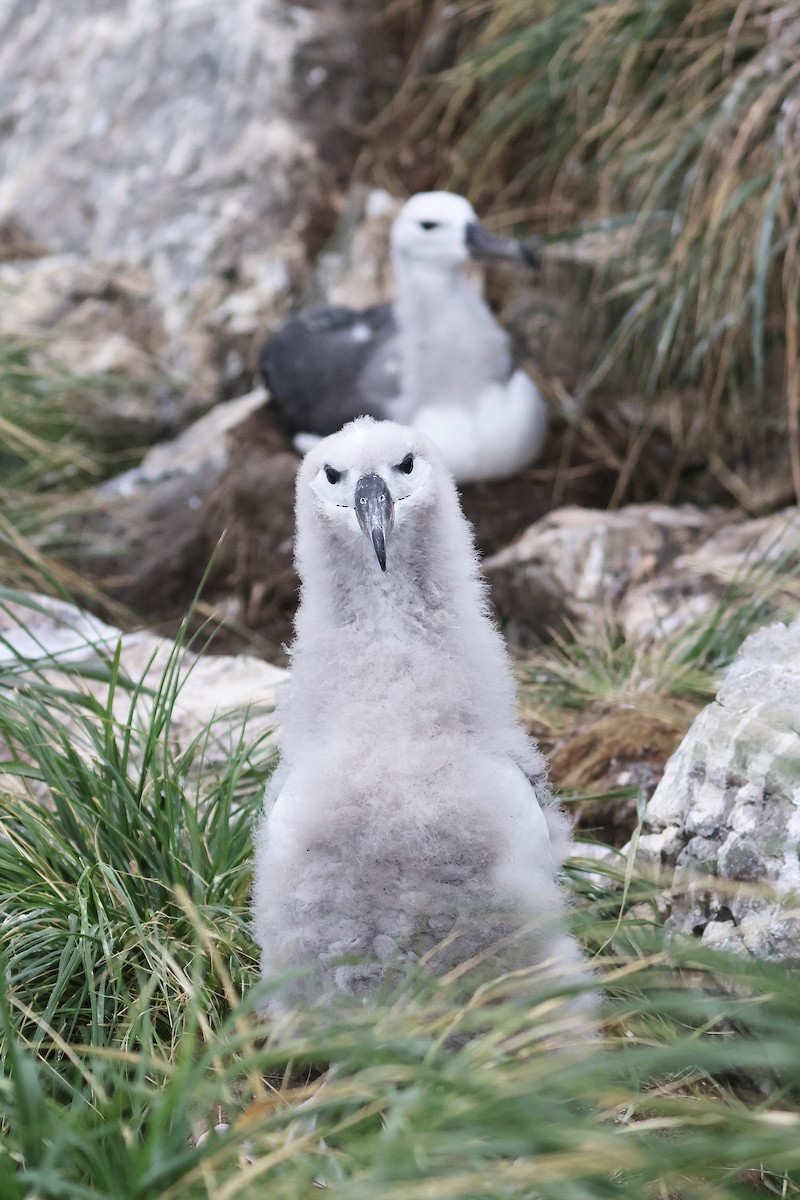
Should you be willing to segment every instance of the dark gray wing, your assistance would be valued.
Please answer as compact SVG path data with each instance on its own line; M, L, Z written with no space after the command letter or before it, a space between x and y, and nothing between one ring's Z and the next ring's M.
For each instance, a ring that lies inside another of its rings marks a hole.
M265 345L261 353L260 366L264 381L271 394L278 418L288 434L311 433L325 436L336 431L355 416L370 415L380 419L387 416L387 406L397 395L399 384L399 358L398 333L392 306L385 304L359 311L342 307L325 306L306 310L289 318Z

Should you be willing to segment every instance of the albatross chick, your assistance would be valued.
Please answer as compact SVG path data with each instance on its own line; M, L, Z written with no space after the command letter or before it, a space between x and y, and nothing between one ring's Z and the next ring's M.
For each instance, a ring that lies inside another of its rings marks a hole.
M425 956L425 966L439 973L478 954L496 976L506 969L547 964L574 979L583 975L581 952L567 930L558 870L567 842L564 821L547 792L542 755L521 726L515 711L515 683L502 640L490 619L469 525L463 517L452 478L433 443L413 429L362 417L320 443L305 458L298 473L296 560L302 583L288 691L279 708L282 725L282 760L269 788L263 820L256 836L255 929L267 981L290 973L269 1004L273 1016L337 992L370 998L388 971L401 971Z

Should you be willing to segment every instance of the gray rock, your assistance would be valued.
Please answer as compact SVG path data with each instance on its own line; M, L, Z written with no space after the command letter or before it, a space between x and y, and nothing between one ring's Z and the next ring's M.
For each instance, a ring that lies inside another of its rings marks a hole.
M573 629L590 639L620 625L629 641L636 644L677 633L712 611L737 581L751 594L773 567L800 559L800 515L795 507L758 520L736 519L721 511L641 503L609 512L573 507L560 508L538 521L510 546L486 560L484 566L500 621L509 640L522 647L536 646L555 630Z
M226 435L252 414L264 406L267 400L266 389L257 386L251 393L217 405L176 437L151 448L138 466L106 482L97 491L105 497L119 496L128 499L150 486L179 478L189 478L201 495L209 490L229 460Z
M29 675L94 696L105 706L108 700L107 684L100 679L60 671L53 658L72 664L96 665L120 648L120 677L142 685L131 711L131 691L120 686L114 694L111 710L115 720L146 729L161 680L175 651L174 642L145 632L124 633L72 605L44 596L21 593L18 600L5 599L0 607L0 664L14 667L20 687ZM276 726L274 711L276 689L287 679L287 672L255 657L198 655L184 649L178 655L174 685L179 688L166 735L177 754L188 749L202 737L204 766L224 767L245 729L247 740L272 739ZM10 790L20 786L18 780L0 774L0 784ZM79 752L92 753L92 747L75 744Z
M646 503L608 512L570 506L554 511L531 526L513 544L486 560L484 565L498 616L508 639L523 648L546 640L553 630L560 631L568 624L591 636L615 623L628 593L639 582L659 571L688 545L695 546L720 518L689 506L679 508Z
M708 614L733 586L752 596L758 590L767 602L770 591L769 573L778 569L786 574L800 562L800 509L792 506L767 517L755 519L712 516L701 536L693 543L688 540L678 554L660 564L658 571L649 572L630 588L621 607L620 618L628 638L635 640L673 632Z
M748 637L726 675L715 701L700 713L672 760L645 810L643 831L638 844L638 857L662 872L671 911L669 925L700 938L704 943L800 963L800 618L789 625L773 624Z
M229 438L233 431L264 405L267 393L261 387L246 395L217 405L175 438L152 447L139 466L81 495L72 513L64 516L50 536L59 543L61 554L69 558L79 569L98 580L118 601L138 607L154 594L162 613L189 603L214 547L206 548L203 541L203 504L230 463Z
M344 123L358 100L357 6L333 3L318 10L275 0L231 0L223 5L201 0L165 5L159 0L69 0L10 0L0 11L0 228L18 228L57 260L36 262L0 281L11 301L1 304L0 332L19 327L27 307L28 325L45 332L59 358L117 370L171 375L186 395L186 416L211 403L225 379L241 378L253 342L282 309L293 274L305 271L304 229L331 184L331 172L320 160L311 112L318 94L325 93L324 112ZM119 302L95 283L81 296L80 275L86 264L115 281L134 272L136 296ZM29 288L40 299L44 278L61 294L61 310L43 314L23 298ZM53 284L55 268L68 277Z

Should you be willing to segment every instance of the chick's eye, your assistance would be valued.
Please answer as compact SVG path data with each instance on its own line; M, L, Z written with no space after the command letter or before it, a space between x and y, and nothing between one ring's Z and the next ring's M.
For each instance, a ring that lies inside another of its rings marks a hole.
M342 472L337 470L327 464L324 469L327 480L332 485L337 483L341 478Z
M424 220L419 222L421 228L426 231L430 231L436 228L438 228L440 223L435 221L426 221Z
M397 467L398 470L406 474L410 474L413 470L414 464L414 456L409 452Z

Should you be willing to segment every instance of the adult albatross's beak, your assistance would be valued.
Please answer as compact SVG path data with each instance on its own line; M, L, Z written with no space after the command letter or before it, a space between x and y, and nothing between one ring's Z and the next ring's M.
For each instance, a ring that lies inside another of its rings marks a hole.
M356 484L355 495L355 509L358 522L362 530L370 539L374 548L381 570L386 572L386 539L393 528L394 520L394 504L388 488L381 476L373 473L361 477Z
M535 249L530 245L511 238L502 237L492 233L477 222L470 222L466 228L466 242L470 256L475 259L485 260L508 259L519 262L528 267L537 267L540 260Z

